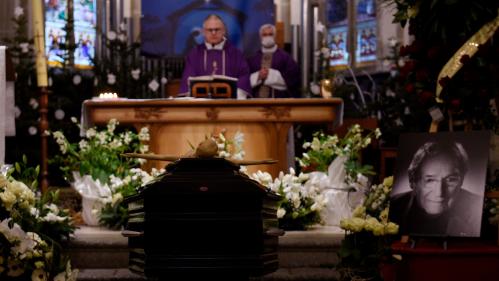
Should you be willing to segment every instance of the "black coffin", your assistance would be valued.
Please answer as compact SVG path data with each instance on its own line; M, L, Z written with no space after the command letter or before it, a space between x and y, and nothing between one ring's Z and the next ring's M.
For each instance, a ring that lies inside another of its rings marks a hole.
M277 204L280 197L240 172L238 166L222 158L183 158L167 166L165 173L152 182L141 188L139 194L125 200L129 207L129 218L124 234L129 238L130 258L130 270L144 274L150 279L177 280L173 278L180 275L184 281L187 276L212 276L218 279L234 280L263 275L274 271L278 268L277 253L278 237L281 233L276 216Z

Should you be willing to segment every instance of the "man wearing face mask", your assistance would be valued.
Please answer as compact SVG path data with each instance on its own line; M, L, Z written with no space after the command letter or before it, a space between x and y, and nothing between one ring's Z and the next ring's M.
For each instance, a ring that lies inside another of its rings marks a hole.
M248 65L241 51L227 40L226 35L226 25L218 15L211 14L203 21L203 27L204 43L196 46L189 52L185 60L185 66L178 96L189 96L188 82L189 77L193 77L209 75L222 75L237 78L237 99L244 99L251 94L251 88L249 80L249 70Z
M253 91L253 97L260 98L285 98L300 97L300 77L299 68L297 64L288 53L283 50L278 48L275 41L275 26L271 24L263 24L260 28L261 49L253 56L248 59L251 75L250 80Z

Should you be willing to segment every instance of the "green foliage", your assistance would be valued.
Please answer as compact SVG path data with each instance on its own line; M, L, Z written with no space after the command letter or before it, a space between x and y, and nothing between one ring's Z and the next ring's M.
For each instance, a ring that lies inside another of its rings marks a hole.
M338 267L342 280L383 280L380 275L379 270L380 263L387 263L392 262L390 246L395 239L398 232L398 225L390 222L388 217L389 203L389 195L391 191L393 183L393 177L384 178L383 184L374 185L369 189L366 197L362 203L354 211L351 218L342 219L339 226L346 231L345 237L341 244L340 250L338 253L340 260Z
M113 194L111 199L106 201L104 207L100 210L99 221L101 224L114 229L118 229L124 226L127 221L128 215L128 206L122 203L122 200L127 197L132 196L138 193L139 188L164 172L164 170L157 170L153 168L150 174L138 168L135 168L130 170L128 175L122 179L113 177L111 189Z
M279 227L284 229L293 230L303 230L315 224L321 223L320 211L324 208L326 201L321 189L316 183L308 183L309 175L304 173L296 175L294 169L290 168L288 175L281 172L277 178L273 179L269 173L259 171L251 175L251 178L255 180L282 197L278 203L278 207L277 216L279 220Z
M13 167L9 170L7 175L20 181L24 183L28 186L35 191L38 187L38 178L40 170L40 166L33 167L29 166L27 156L23 154L22 158L22 162L16 162Z
M355 179L359 173L365 175L373 174L372 166L368 165L360 165L359 160L361 150L369 145L372 137L378 138L381 134L379 129L365 134L363 129L357 124L350 127L346 135L342 139L335 135L327 135L322 132L318 132L314 133L312 141L303 143L303 148L308 150L301 157L296 159L301 167L309 171L316 171L327 172L329 166L333 160L340 156L346 157L345 167L347 174L351 179Z
M147 152L148 146L140 142L149 140L149 136L147 128L142 128L139 134L126 130L120 133L116 129L118 123L115 119L111 119L108 124L107 129L99 131L96 127L88 129L84 138L71 143L61 131L57 131L52 134L60 148L61 154L56 155L49 163L58 165L68 181L72 181L73 177L72 173L76 171L81 175L91 175L94 180L99 180L102 184L109 183L112 175L123 178L129 173L130 169L140 165L140 159L123 157L122 154L131 152L140 153Z
M28 160L24 157L22 163L15 163L15 168L10 170L7 177L0 174L0 269L0 280L31 280L32 274L39 275L48 275L54 277L59 274L66 275L65 270L70 270L69 275L73 274L69 266L69 258L63 254L62 244L69 240L69 235L74 232L75 227L67 212L58 208L56 204L58 200L58 192L49 192L40 196L35 187L36 181L32 180L38 176L38 168L26 167ZM13 175L20 176L19 181L15 179ZM13 269L16 264L17 269Z

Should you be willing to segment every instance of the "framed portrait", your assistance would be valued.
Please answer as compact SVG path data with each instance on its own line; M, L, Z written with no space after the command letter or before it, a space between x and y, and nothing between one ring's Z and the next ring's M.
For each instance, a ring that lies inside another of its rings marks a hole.
M398 153L394 178L394 184L390 197L390 219L400 225L400 233L415 236L464 237L480 237L490 138L490 133L486 131L474 131L470 132L414 133L400 135Z

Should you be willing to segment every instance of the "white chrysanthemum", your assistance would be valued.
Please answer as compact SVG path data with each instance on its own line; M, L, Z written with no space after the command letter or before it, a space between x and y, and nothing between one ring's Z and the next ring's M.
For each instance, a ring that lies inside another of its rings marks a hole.
M284 217L286 213L286 210L282 208L278 208L277 213L277 218L279 219Z
M147 145L141 145L139 149L140 153L145 153L149 151L149 146Z
M106 132L98 132L95 137L97 138L99 144L101 145L105 145L107 142L107 136Z
M80 140L79 145L80 150L83 151L85 151L90 148L89 147L88 143L85 139L81 139L83 140Z
M13 206L16 202L16 196L11 192L7 190L4 190L6 191L0 193L0 198L4 206L7 211L11 211Z
M148 127L142 127L139 133L138 137L140 141L148 141L150 140L149 129Z
M122 139L124 144L127 145L129 145L131 143L132 139L131 133L129 131L125 131L127 132L121 134Z
M116 120L118 119L113 118L110 120L109 121L107 125L107 129L110 134L113 134L115 129L116 129L116 126L120 123Z
M314 137L310 146L310 148L314 151L319 151L321 148L321 144L319 139L315 137Z
M48 212L46 216L42 218L43 221L52 222L61 222L66 220L66 217L62 217L55 214L51 212Z
M86 138L90 139L96 136L97 132L95 129L96 128L88 128L90 129L86 130Z
M303 149L306 149L310 147L311 145L311 143L309 142L304 142L302 146Z
M232 156L233 159L238 160L243 160L245 155L245 152L244 151L240 151L236 153Z
M123 146L123 144L121 140L119 139L113 139L111 143L109 143L109 147L112 149L116 149L122 146Z

